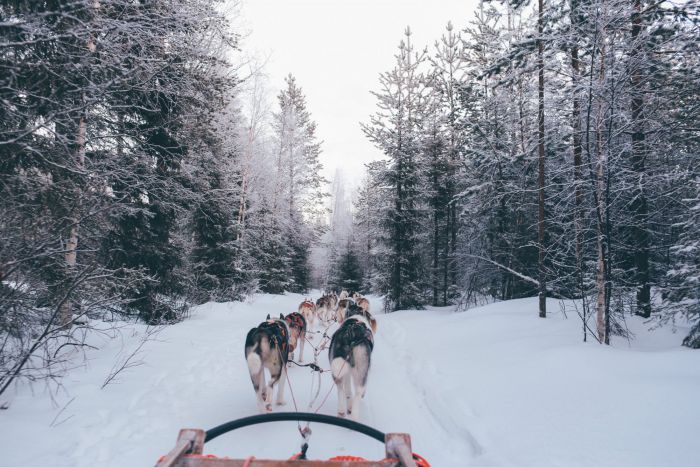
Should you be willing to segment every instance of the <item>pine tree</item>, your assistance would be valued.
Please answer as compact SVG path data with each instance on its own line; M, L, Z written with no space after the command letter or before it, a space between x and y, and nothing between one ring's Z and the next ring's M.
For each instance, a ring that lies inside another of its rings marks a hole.
M337 264L338 276L334 286L339 290L346 290L350 292L364 292L363 287L363 279L358 257L350 245L348 245L346 251L341 255Z
M284 206L290 214L298 210L312 217L321 208L322 202L327 195L323 190L323 185L328 182L321 176L322 165L319 159L321 149L316 137L316 124L311 118L302 89L296 84L296 79L290 74L285 80L287 86L278 95L279 110L274 116L274 128L276 143L278 147L276 174L279 185L276 202L280 209Z
M252 213L248 230L243 246L251 251L251 267L254 275L257 279L259 288L263 293L280 294L290 288L291 276L291 259L292 253L288 240L285 235L285 231L269 206L267 201L263 200L259 209Z
M52 365L65 361L64 354L84 342L71 325L86 316L99 317L107 311L137 316L150 323L171 322L183 317L190 289L184 286L191 275L190 265L208 263L208 275L220 282L233 280L226 255L214 255L211 249L231 247L230 215L225 209L230 200L217 196L225 184L229 192L236 176L214 166L200 178L196 170L216 161L226 135L212 131L214 116L220 113L235 79L224 58L237 42L215 0L134 2L125 0L80 0L72 2L9 2L0 6L0 172L0 282L0 322L0 338L4 343L1 359L0 394L23 371L24 364L37 352L54 356L46 362L47 375L54 376ZM31 284L25 294L7 284ZM195 262L188 254L195 250Z
M191 290L187 293L198 301L218 300L222 301L241 299L240 290L249 288L249 277L241 273L240 265L243 260L239 241L241 225L237 222L236 202L240 200L242 180L238 129L242 125L235 94L231 92L226 107L217 112L217 118L208 125L201 124L198 130L202 143L189 149L197 154L188 174L188 184L193 194L190 223L182 230L191 237L191 249L186 267Z
M405 39L400 44L395 69L380 75L381 92L374 93L378 101L379 111L363 129L368 138L391 160L383 179L392 187L390 206L383 221L387 232L388 242L385 246L389 252L388 261L379 267L387 268L388 284L383 292L387 293L386 307L391 310L421 307L424 302L423 266L421 257L422 243L420 226L423 221L421 166L422 143L420 136L421 120L424 116L424 77L419 70L425 60L425 52L415 54L411 39L411 33L408 27L405 32Z
M459 203L455 199L459 182L458 172L462 162L460 149L466 144L466 114L461 97L465 80L466 64L464 60L463 40L450 21L440 40L435 43L435 55L430 60L432 69L430 87L435 109L431 112L439 114L439 121L432 120L440 126L433 125L426 127L434 129L433 135L428 135L429 142L427 152L430 160L431 198L430 202L433 221L433 268L433 304L437 305L440 299L443 306L456 297L457 263L456 257L459 222L457 216Z
M322 166L319 159L320 151L320 143L316 138L316 125L306 107L305 96L291 74L285 79L287 86L278 96L279 110L274 116L273 127L277 149L275 165L275 175L276 183L273 210L279 218L280 226L284 228L289 254L287 264L290 276L288 284L291 291L303 293L310 287L310 271L309 258L311 242L317 237L317 233L309 226L311 220L319 217L323 210L323 201L327 194L322 190L326 181L321 174Z
M531 221L536 213L536 179L531 169L536 146L533 116L535 89L516 65L528 68L532 66L530 53L522 52L504 65L503 58L520 39L519 21L524 21L518 11L508 11L508 27L499 27L503 14L492 4L482 4L471 25L465 32L465 44L468 73L459 94L463 107L466 111L466 141L463 147L465 171L460 181L458 198L462 209L463 232L460 253L462 257L462 282L467 290L465 299L472 300L480 293L505 299L531 295L534 291L531 283L524 281L501 267L494 267L494 263L520 272L531 277L536 275L537 251Z
M375 161L368 164L366 175L354 204L354 212L353 235L356 251L358 252L364 280L363 289L368 292L380 292L388 288L388 277L386 268L380 267L388 262L388 252L385 247L388 243L388 237L383 222L389 210L390 200L385 194L389 187L384 183L383 178L387 171L386 161Z
M674 267L667 273L670 283L665 299L668 310L666 311L667 319L675 319L677 313L685 317L691 325L691 330L682 343L691 348L700 348L700 175L696 173L691 176L690 183L694 184L694 197L686 200L689 215L684 225L684 231L677 242L671 249L674 260Z

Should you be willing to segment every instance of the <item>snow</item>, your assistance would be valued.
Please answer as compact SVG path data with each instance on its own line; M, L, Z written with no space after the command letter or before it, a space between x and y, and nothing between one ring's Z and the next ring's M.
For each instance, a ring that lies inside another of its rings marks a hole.
M700 448L696 438L700 430L700 353L679 346L685 333L664 328L648 333L649 323L630 317L627 324L637 337L629 342L620 338L609 347L581 342L580 322L570 306L567 319L556 300L549 301L550 318L538 319L536 298L493 303L457 314L447 307L379 315L373 362L361 421L384 431L406 431L412 436L414 450L438 466L696 466ZM2 402L9 402L9 408L0 412L0 464L11 466L106 466L151 465L172 447L181 427L211 428L226 421L256 413L255 398L243 355L245 334L269 314L293 312L304 297L291 294L284 296L259 295L247 303L211 303L198 307L187 321L165 328L145 343L128 368L104 389L100 389L116 362L122 362L141 342L147 327L133 324L123 326L118 340L96 335L84 364L70 371L60 390L49 391L41 384L20 383ZM205 452L219 455L285 458L298 451L300 439L295 423L277 423L246 428L221 437L206 445ZM316 459L343 453L381 459L384 450L380 443L342 429L312 423L309 455ZM312 372L305 368L292 367L289 373L296 403L304 411L311 397ZM335 414L337 393L325 373L316 406L331 391L320 413ZM285 410L295 410L289 390ZM320 366L328 368L327 353L322 352ZM371 297L374 309L380 308L377 298Z

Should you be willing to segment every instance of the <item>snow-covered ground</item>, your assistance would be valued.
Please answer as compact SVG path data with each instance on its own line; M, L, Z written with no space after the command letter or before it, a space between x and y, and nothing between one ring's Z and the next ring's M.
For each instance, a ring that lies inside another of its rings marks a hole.
M679 347L683 334L665 328L650 334L641 320L627 322L637 338L630 343L618 339L611 348L580 341L580 322L573 311L566 320L556 300L549 301L550 318L537 319L535 298L496 303L457 314L446 308L378 315L379 324L367 395L363 402L362 421L383 431L410 432L415 450L437 466L697 466L700 461L700 352ZM86 364L69 372L60 391L48 393L43 386L22 384L3 399L11 405L0 413L0 466L148 466L172 447L180 427L208 428L256 412L255 398L243 355L245 333L268 315L296 311L301 295L283 296L258 296L249 303L207 304L197 308L189 320L166 328L144 346L133 362L138 364L119 374L114 382L100 389L115 364L138 346L146 327L133 325L123 328L121 339L96 341L101 350L88 351ZM221 437L206 445L206 452L219 455L285 458L298 451L300 440L295 423L277 423L246 428ZM346 453L381 459L384 447L366 436L313 423L309 455L318 459ZM311 396L312 372L305 368L290 368L291 386L299 409L306 409ZM328 373L324 374L318 403L331 391L320 413L335 414L337 397ZM289 390L285 410L295 410ZM327 368L327 353L319 361Z

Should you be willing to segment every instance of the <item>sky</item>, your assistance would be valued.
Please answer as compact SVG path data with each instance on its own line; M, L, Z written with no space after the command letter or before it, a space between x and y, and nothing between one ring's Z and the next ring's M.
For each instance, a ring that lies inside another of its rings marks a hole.
M331 179L339 168L347 179L359 183L364 173L363 164L383 156L362 133L360 122L367 122L376 109L376 99L369 91L378 89L379 74L393 67L394 57L406 26L411 26L415 48L431 46L443 33L448 21L452 21L456 29L462 30L471 19L478 0L242 0L243 23L249 32L242 45L244 49L266 59L265 68L272 94L270 102L276 106L275 94L284 86L284 77L292 73L306 96L308 109L318 126L317 133L322 145L325 176Z

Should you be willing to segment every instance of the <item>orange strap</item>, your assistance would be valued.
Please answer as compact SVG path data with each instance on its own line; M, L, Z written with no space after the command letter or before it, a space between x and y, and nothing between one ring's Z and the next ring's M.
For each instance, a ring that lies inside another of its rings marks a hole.
M328 459L328 461L367 461L367 459L363 458L364 457L345 455L339 455L341 456L336 456Z
M415 460L418 467L430 467L429 463L426 459L419 455L415 453L412 453L414 460Z
M366 461L369 459L362 458L364 457L345 455L337 456L327 459L330 461ZM426 459L419 455L413 452L413 457L418 467L430 467L430 465ZM386 458L379 462L397 462L398 459Z

